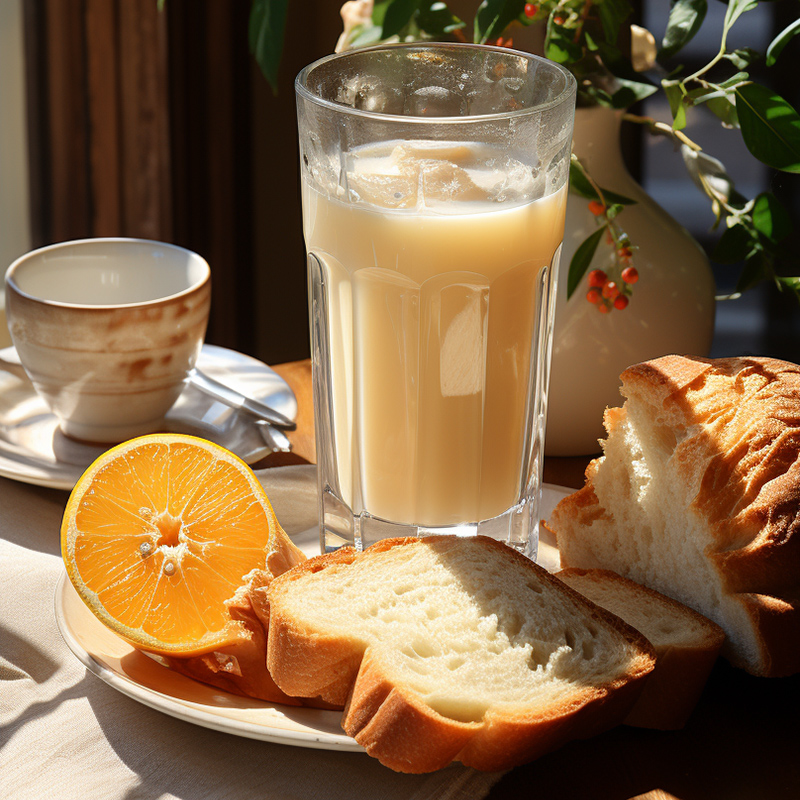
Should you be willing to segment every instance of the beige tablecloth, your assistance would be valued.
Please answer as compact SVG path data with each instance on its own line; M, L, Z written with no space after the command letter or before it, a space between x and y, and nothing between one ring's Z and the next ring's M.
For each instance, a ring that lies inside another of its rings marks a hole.
M59 527L68 493L31 486L0 478L0 795L17 800L180 798L184 800L332 798L382 800L443 798L480 800L500 776L483 774L456 765L431 775L411 776L396 774L364 754L317 750L262 742L218 732L178 720L129 699L87 671L68 649L58 631L54 614L54 590L63 569L59 552ZM284 528L291 534L306 530L316 522L316 484L314 467L288 467L259 473Z

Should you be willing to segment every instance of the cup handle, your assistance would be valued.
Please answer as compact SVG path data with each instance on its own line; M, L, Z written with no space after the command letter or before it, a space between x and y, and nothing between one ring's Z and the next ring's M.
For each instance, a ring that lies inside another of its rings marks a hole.
M11 346L0 350L0 370L7 372L17 377L29 379L22 365L15 347Z

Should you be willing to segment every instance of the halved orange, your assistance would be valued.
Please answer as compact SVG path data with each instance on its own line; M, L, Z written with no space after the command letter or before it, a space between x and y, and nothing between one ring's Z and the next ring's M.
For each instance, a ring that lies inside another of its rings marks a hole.
M247 628L230 613L230 605L259 570L273 576L305 558L280 527L265 492L249 467L226 449L199 438L174 434L153 434L128 441L106 452L87 469L73 490L66 507L61 530L62 553L68 575L82 599L103 623L137 648L164 655L189 656L211 652L249 639Z

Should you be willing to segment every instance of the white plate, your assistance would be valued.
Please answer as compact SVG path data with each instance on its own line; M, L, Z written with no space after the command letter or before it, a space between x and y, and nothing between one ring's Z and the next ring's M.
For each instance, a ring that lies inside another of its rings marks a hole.
M126 696L176 718L227 733L272 742L312 748L363 752L361 746L342 732L340 725L341 713L334 711L286 706L238 696L198 682L174 672L130 646L103 625L84 604L64 572L58 582L55 595L55 616L60 631L68 647L89 671ZM547 516L560 499L574 490L546 484L543 491L542 516ZM548 570L558 567L558 552L544 534L539 560ZM293 537L308 556L318 553L319 536L312 534Z
M26 379L17 377L0 369L0 475L27 483L71 490L86 468L107 448L74 441L61 434L56 418ZM166 416L165 430L197 435L225 446L248 463L254 463L272 452L256 425L246 416L211 398L189 384ZM297 406L293 392L283 379L262 362L234 351L211 345L203 345L197 366L212 377L272 407L290 419L296 418Z

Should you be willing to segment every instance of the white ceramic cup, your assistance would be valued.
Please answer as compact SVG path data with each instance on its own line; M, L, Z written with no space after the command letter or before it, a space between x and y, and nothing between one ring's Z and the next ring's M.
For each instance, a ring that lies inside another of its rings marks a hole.
M74 438L99 443L114 443L159 429L166 413L178 398L202 348L210 307L210 269L203 257L177 246L148 240L99 238L64 242L35 250L16 260L7 271L5 282L6 308L9 330L21 362L37 393L44 399L59 420L62 432Z

